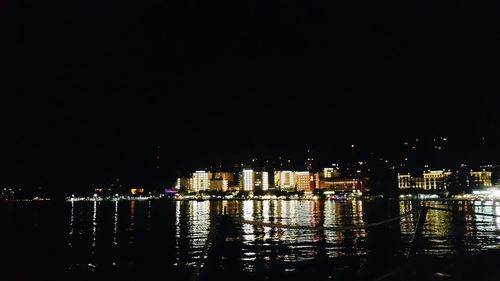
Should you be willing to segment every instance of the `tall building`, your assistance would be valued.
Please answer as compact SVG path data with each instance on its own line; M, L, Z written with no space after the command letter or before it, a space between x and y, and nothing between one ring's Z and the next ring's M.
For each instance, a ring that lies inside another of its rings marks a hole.
M262 172L254 172L254 190L257 189L262 189L260 190L265 191L269 190L269 176L268 172L264 171L260 171Z
M316 189L320 189L321 188L320 183L321 180L320 173L315 173L311 179L312 190Z
M275 174L275 186L283 190L287 190L285 189L291 190L291 189L295 190L295 182L294 175L292 171L276 171Z
M254 171L250 169L244 169L241 174L240 185L240 190L250 192L254 190Z
M269 190L269 173L265 171L255 171L251 169L245 169L240 173L239 180L239 186L240 190L249 192L253 192L257 190L265 191Z
M204 171L197 171L193 173L192 180L192 189L195 191L204 191L209 189L209 173Z
M269 185L270 181L269 174L268 172L262 172L262 190L265 191L269 190Z
M298 191L302 191L307 192L311 191L311 182L310 173L307 171L304 171L300 172L294 172L294 181L296 185L296 190Z

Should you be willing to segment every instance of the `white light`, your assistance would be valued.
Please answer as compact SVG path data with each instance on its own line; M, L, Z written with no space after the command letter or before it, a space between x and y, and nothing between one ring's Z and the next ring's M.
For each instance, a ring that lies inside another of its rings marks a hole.
M500 190L498 189L493 189L491 195L496 198L500 198Z
M246 191L252 191L254 183L253 182L253 170L249 169L245 169L247 170L243 170L243 190Z

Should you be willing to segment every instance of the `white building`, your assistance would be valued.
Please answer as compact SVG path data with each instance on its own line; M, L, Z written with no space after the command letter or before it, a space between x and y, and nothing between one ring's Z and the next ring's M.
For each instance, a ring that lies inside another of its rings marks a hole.
M241 190L246 191L253 191L254 183L254 171L250 169L244 169L242 172L242 176L240 182L240 184Z
M209 173L204 171L197 171L193 173L192 180L192 189L195 191L204 191L209 189Z
M268 172L262 172L262 190L265 191L269 190L269 176Z

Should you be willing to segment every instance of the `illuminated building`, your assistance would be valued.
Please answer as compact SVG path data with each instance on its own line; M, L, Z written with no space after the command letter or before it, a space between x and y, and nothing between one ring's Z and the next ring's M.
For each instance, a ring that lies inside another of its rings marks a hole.
M492 172L487 171L483 170L484 171L472 171L470 172L472 180L473 180L476 187L492 187Z
M322 179L320 180L319 189L331 190L341 192L355 192L359 191L363 192L367 187L368 182L368 178L334 178Z
M181 189L192 190L192 178L178 178L176 184L175 189L179 190Z
M320 189L320 179L321 181L320 173L315 173L313 179L312 178L313 182L310 184L312 184L312 188L313 190L316 189Z
M214 176L210 179L217 180L225 180L228 182L228 186L232 186L234 183L234 173L230 172L216 172L212 174Z
M268 172L264 171L260 172L255 172L254 175L254 189L260 188L262 191L266 191L269 190L269 176Z
M434 170L436 171L431 171L423 173L424 185L424 189L427 190L446 190L448 186L447 180L451 173L443 170Z
M294 173L291 171L276 171L275 174L275 186L283 190L291 190L291 189L295 190Z
M333 168L324 168L323 173L323 177L326 178L331 178L334 176L332 176L334 171Z
M254 171L250 169L244 169L241 174L240 177L240 190L246 191L249 192L253 191L254 187Z
M310 177L310 173L306 171L302 171L304 172L294 172L294 181L296 186L296 190L299 191L310 191L311 185L310 181L311 181Z
M420 178L413 178L413 188L419 189L423 189L424 187L424 178L418 177Z
M412 177L411 178L410 174L401 174L403 175L398 174L398 187L401 189L407 189L412 187L411 181Z
M239 189L243 191L252 192L259 190L265 191L269 190L269 176L268 172L264 171L255 171L251 169L245 169L240 173L239 180Z
M214 179L209 181L209 189L215 191L222 191L224 192L228 190L228 181L223 179Z
M409 174L398 174L398 189L419 189L428 190L445 191L448 187L448 179L452 173L448 171L442 170L437 170L433 171L423 172L423 177L413 177Z
M322 177L325 178L331 178L340 177L340 170L338 165L337 164L333 164L332 167L328 167L323 169L322 173Z
M209 173L208 173L204 171L197 171L193 173L192 180L192 190L197 191L204 191L209 189Z

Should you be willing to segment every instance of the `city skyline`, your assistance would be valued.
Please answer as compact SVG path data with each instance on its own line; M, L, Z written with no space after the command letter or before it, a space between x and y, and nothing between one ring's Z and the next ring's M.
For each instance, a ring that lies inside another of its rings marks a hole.
M77 191L99 186L116 186L120 185L135 186L146 186L150 188L160 188L171 185L178 178L190 173L197 169L217 171L230 171L242 168L275 170L284 169L318 171L328 166L341 164L342 169L354 168L359 163L368 164L369 167L380 167L400 173L412 173L425 169L445 169L456 168L464 164L474 168L480 168L486 165L498 165L490 153L493 147L491 139L484 137L480 137L475 148L477 152L465 151L464 158L456 157L455 152L465 144L450 137L434 137L432 138L420 138L400 140L398 144L393 146L391 150L383 153L378 149L371 149L374 145L346 144L337 150L343 150L339 157L328 158L319 151L309 148L287 155L282 154L273 158L249 158L234 162L222 159L208 159L205 163L220 163L218 164L198 165L188 164L183 167L179 166L172 170L163 160L166 156L161 154L161 145L153 145L149 155L142 155L147 166L135 171L133 177L126 177L123 173L110 174L107 178L100 181L89 181L84 185L71 190ZM4 184L4 186L19 186L26 187L41 186L41 183L27 184L20 181ZM490 161L485 161L481 156L489 154ZM142 181L133 180L134 177L143 177ZM189 164L191 159L181 159ZM344 175L353 176L344 170ZM472 159L467 155L473 155Z
M127 6L122 3L105 3L97 10L92 3L81 3L65 10L28 6L18 9L12 4L6 5L1 18L5 44L0 47L3 55L0 111L2 172L1 185L19 184L49 188L55 193L118 179L135 184L148 184L160 176L173 181L179 174L192 169L249 161L253 158L272 159L282 156L302 162L304 150L312 149L319 161L345 161L352 143L365 154L373 152L390 159L403 141L445 137L454 143L450 153L440 159L432 152L418 153L419 162L443 160L443 166L449 163L498 163L500 158L500 139L497 121L498 101L497 54L494 25L494 10L478 4L472 8L454 7L458 17L442 17L451 11L446 3L432 3L432 10L424 4L366 2L352 8L350 3L323 3L319 6L298 4L294 9L274 2L268 13L267 5L255 2L227 7L220 3L199 3L201 10L180 2L151 4L146 1ZM111 20L117 7L125 13Z

